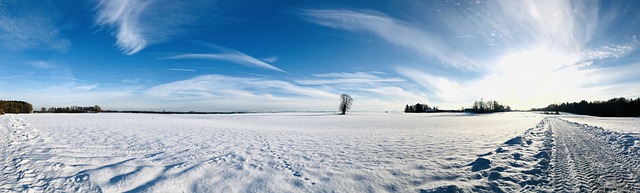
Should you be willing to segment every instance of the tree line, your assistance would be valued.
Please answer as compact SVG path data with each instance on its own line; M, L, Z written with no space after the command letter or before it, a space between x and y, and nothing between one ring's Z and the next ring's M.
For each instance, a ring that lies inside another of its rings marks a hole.
M468 110L474 113L483 113L502 112L507 112L511 111L511 107L507 105L500 104L499 102L494 100L484 101L482 99L479 101L474 101L472 108Z
M437 107L431 107L426 104L422 104L418 103L414 105L405 105L404 113L408 113L441 112L459 112L482 113L505 112L511 111L512 110L510 106L501 104L497 101L492 100L486 101L481 100L479 101L474 101L472 108L463 108L459 110L441 110Z
M85 107L76 106L66 107L54 107L48 108L42 107L39 113L97 113L102 112L102 110L100 106L96 105L95 106Z
M426 104L422 104L418 103L414 105L406 105L405 108L404 112L407 113L414 113L431 112L437 112L439 108L435 107L430 107Z
M9 100L10 101L0 100L0 114L9 113L30 113L34 110L31 104L27 102L23 101Z
M544 108L534 109L531 110L538 111L559 111L577 114L597 116L620 117L635 117L640 116L640 97L636 99L627 99L623 97L618 98L614 98L606 101L598 101L588 102L584 100L579 102L575 102L571 103L567 102L559 104L552 104Z

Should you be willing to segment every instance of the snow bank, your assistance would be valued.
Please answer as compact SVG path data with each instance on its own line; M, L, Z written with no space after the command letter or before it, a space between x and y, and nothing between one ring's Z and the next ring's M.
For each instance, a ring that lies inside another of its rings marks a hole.
M552 133L548 128L544 121L542 121L532 128L527 129L522 135L514 137L506 141L493 151L478 155L476 159L464 167L469 169L473 174L466 177L465 181L475 182L475 186L466 189L467 191L476 192L541 192L550 191L549 182L549 166L553 144ZM437 192L441 191L437 188L435 189L426 190L423 192Z

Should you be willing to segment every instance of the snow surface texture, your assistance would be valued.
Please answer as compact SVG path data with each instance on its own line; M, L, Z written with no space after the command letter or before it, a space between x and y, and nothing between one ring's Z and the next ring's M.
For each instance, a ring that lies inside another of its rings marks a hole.
M577 115L565 115L561 117L565 120L586 124L605 128L608 130L619 132L631 135L640 136L640 117L605 117L607 118L601 117L585 116Z
M640 139L623 132L614 132L601 128L567 121L557 116L546 116L530 113L506 113L475 116L464 114L375 114L357 113L345 116L313 113L280 113L274 114L208 115L91 114L41 114L0 116L0 168L2 173L0 192L348 192L516 192L639 191Z

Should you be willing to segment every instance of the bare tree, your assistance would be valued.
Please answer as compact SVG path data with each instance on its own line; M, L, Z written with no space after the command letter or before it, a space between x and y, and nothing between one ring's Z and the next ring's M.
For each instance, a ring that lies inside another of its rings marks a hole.
M339 109L343 115L347 113L345 112L350 109L352 105L353 101L353 100L350 96L346 94L342 94L340 98L341 102L339 108Z

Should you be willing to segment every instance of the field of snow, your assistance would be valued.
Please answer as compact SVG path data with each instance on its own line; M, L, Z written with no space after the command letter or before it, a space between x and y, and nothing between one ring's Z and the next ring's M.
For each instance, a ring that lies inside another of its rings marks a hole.
M640 117L599 117L576 115L563 115L562 118L569 121L581 123L605 128L608 130L624 133L640 136Z
M579 116L567 117L571 122L560 116L544 116L539 114L514 112L482 115L454 114L406 114L354 113L343 116L319 113L293 113L210 115L95 114L37 114L0 116L0 167L2 174L0 192L447 192L600 191L640 191L640 140L624 132L611 132L602 128L576 123ZM629 119L625 124L637 124L638 119Z

